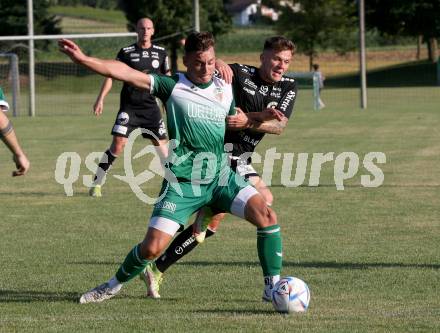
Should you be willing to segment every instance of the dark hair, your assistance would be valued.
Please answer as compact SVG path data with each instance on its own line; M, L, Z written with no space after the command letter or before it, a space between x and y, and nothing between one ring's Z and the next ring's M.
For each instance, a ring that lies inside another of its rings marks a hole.
M184 48L185 52L185 53L196 52L202 52L207 50L211 47L214 47L215 43L212 33L208 32L192 32L186 39Z
M312 66L315 71L317 71L319 68L319 64L313 64Z
M290 50L294 55L296 48L296 47L294 43L288 39L282 36L276 36L268 38L265 42L263 50L272 50L276 52L284 51L286 50Z

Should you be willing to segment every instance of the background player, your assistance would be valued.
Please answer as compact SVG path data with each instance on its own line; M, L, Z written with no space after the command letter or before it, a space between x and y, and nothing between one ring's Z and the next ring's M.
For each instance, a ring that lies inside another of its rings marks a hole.
M281 134L285 127L292 112L297 92L297 86L295 80L282 75L287 71L295 50L294 44L289 40L279 35L266 40L260 58L261 64L259 68L246 65L234 64L228 65L217 59L217 67L221 75L232 81L236 105L242 109L238 111L237 115L229 116L227 120L228 126L225 137L225 143L232 143L231 165L237 173L249 180L262 195L268 205L272 205L273 197L270 191L251 164L251 155L266 133ZM198 235L194 236L194 228L188 228L177 236L165 252L154 262L148 265L142 277L147 286L147 295L154 298L160 298L159 289L162 280L162 275L170 266L195 248L199 242L203 241L205 231L202 231L202 238ZM207 213L206 209L198 214L195 224L210 222L206 233L207 237L214 235L220 222L224 217L225 213L218 213L210 219L202 215ZM262 121L262 114L270 112L271 108L279 109L282 113L281 119ZM270 300L270 294L265 292L271 288L266 288L262 298L266 301ZM267 285L271 286L275 282L267 280ZM201 227L197 226L198 233Z
M60 50L70 56L72 60L102 75L125 81L140 88L150 90L167 104L168 124L171 139L178 141L173 153L175 160L185 157L180 163L171 165L169 169L178 181L172 182L164 180L162 189L163 199L155 205L147 233L143 241L131 250L113 278L81 296L80 303L100 302L117 294L121 288L123 283L129 281L143 271L146 265L161 254L177 231L186 224L190 215L206 205L230 212L247 220L257 227L257 246L261 267L266 278L279 278L282 262L281 232L274 212L266 205L262 196L222 163L225 125L225 119L234 106L231 86L212 76L215 66L214 40L210 33L191 33L186 40L183 62L187 68L187 75L179 74L172 77L145 74L135 70L118 61L103 60L86 56L75 43L67 40L59 40ZM207 163L195 163L199 153L217 157ZM202 174L211 176L210 182L200 179ZM201 190L200 194L194 193L194 185ZM179 194L175 186L181 189L183 196ZM220 180L225 182L221 187Z
M113 139L110 148L106 150L99 164L90 192L90 196L101 197L101 187L104 182L104 178L117 157L122 153L130 133L137 128L146 128L155 135L142 134L145 138L149 138L156 147L160 158L166 157L167 151L167 142L166 129L158 106L154 97L149 92L134 87L124 83L120 96L120 107L112 131ZM138 37L138 42L121 49L117 55L116 59L139 71L150 73L170 74L168 58L165 48L152 44L151 38L154 34L154 28L152 20L148 18L142 18L137 22L136 29ZM98 117L103 111L104 100L112 87L112 78L106 78L104 81L94 106L94 112Z
M321 109L325 107L325 105L321 98L322 95L321 94L322 90L324 87L325 76L323 74L320 70L320 68L319 64L316 63L312 65L313 71L313 73L317 73L319 76L319 83L318 81L319 86L319 90L318 105L319 109Z
M30 167L29 161L27 157L20 146L14 130L11 123L5 113L9 110L9 105L5 99L4 94L2 89L0 87L0 138L5 144L13 154L13 160L16 164L17 170L13 171L12 176L21 176L27 173Z

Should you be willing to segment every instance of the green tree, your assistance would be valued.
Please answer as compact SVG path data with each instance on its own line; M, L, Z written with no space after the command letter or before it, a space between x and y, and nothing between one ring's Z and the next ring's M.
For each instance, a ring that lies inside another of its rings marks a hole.
M0 0L0 11L2 14L2 22L0 25L0 35L4 36L11 35L28 35L27 16L27 0ZM58 34L62 30L58 27L60 21L48 13L49 2L43 0L36 0L33 2L34 12L34 34ZM15 42L0 42L0 49L7 52L11 46ZM47 45L47 41L36 41L36 47L44 47Z
M429 58L432 61L437 61L437 40L440 36L440 0L417 0L419 1L407 0L394 1L388 0L370 0L366 2L366 24L372 27L375 27L384 34L393 35L400 35L417 37L422 36L427 43Z
M175 72L177 69L177 51L181 47L180 40L186 36L192 29L193 21L193 0L159 0L155 1L145 0L119 0L119 6L124 11L126 17L129 22L129 30L133 31L137 20L143 17L149 17L153 20L155 27L155 39L166 36L172 36L161 41L170 50L171 66ZM200 0L200 29L210 31L215 35L223 34L231 28L231 19L225 11L222 0Z
M282 8L280 18L276 26L279 33L285 35L293 40L297 46L298 52L305 54L309 57L309 65L311 70L315 58L318 54L318 51L331 47L340 53L344 53L354 48L356 44L347 36L352 36L356 26L356 19L354 15L355 10L354 3L343 0L302 0L298 1L290 1L286 2L287 5Z

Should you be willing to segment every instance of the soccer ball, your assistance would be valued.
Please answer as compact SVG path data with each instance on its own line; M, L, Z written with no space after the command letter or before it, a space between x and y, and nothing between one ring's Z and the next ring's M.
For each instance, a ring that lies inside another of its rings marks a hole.
M300 279L295 277L284 277L277 282L274 287L272 291L272 303L276 311L281 313L304 312L306 311L309 305L310 299L310 291L306 283Z

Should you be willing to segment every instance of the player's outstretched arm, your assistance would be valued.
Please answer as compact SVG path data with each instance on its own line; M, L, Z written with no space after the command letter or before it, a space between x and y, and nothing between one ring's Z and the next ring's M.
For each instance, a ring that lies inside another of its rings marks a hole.
M30 163L27 157L19 144L14 129L6 116L0 109L0 137L1 139L13 154L13 159L16 165L17 169L11 174L15 177L16 176L21 176L27 173L30 167Z
M149 75L136 70L117 60L105 60L87 56L82 51L72 40L62 39L58 41L60 51L69 56L73 62L77 63L101 75L122 81L141 89L150 89L150 79Z

